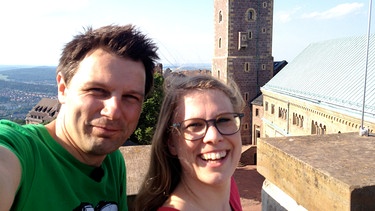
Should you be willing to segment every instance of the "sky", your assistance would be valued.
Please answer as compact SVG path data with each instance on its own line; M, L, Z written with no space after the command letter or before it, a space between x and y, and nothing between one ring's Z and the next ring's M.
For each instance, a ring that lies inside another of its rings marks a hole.
M214 33L213 22L213 0L187 0L183 1L171 0L77 0L0 0L0 65L57 65L63 46L77 34L83 32L84 28L88 26L95 28L110 24L134 24L141 31L154 40L159 48L160 62L165 66L177 67L190 63L211 63L213 52ZM366 36L368 28L369 1L357 0L274 0L273 36L272 51L275 61L285 60L290 62L311 43L351 36ZM371 34L374 26L375 21L371 20Z

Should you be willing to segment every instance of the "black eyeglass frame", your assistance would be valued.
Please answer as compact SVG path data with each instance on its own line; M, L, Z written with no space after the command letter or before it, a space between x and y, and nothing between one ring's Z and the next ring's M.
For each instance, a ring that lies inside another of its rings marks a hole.
M184 120L178 123L174 123L170 126L174 128L175 128L179 131L181 135L185 133L181 130L181 126L183 122L194 120L201 120L205 122L206 124L205 128L205 132L202 135L202 137L192 139L188 139L183 136L185 140L194 141L198 140L204 137L206 137L205 136L210 125L209 124L211 121L216 129L221 135L232 135L238 132L241 128L242 122L242 118L244 117L244 113L228 112L230 113L223 113L217 116L216 118L207 120L206 119L198 118L193 118ZM220 117L223 115L228 115L226 114L231 114L236 115L233 117L239 117L239 123L240 123L237 130L235 132L229 133L222 133L218 127L217 128L217 123L218 117Z

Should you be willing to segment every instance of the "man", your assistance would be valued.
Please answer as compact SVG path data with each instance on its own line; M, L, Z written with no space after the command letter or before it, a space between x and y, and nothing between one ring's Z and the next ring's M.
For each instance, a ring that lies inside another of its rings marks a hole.
M6 120L0 121L0 210L127 210L126 195L126 172L123 158L118 149L130 136L134 131L137 125L145 97L153 86L153 69L158 58L155 44L131 25L123 26L110 25L94 30L90 27L82 34L75 36L73 40L67 44L63 50L57 70L57 78L58 98L61 104L61 108L56 120L46 125L27 125L21 126Z

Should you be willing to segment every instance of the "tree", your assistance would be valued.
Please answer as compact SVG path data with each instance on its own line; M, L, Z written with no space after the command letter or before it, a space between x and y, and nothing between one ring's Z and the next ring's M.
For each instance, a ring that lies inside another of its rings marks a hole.
M143 145L151 144L151 140L154 132L160 110L161 105L163 98L163 84L164 80L163 76L159 73L155 73L154 78L154 87L148 98L145 101L143 105L142 111L137 128L133 134L130 138L130 140L138 144Z

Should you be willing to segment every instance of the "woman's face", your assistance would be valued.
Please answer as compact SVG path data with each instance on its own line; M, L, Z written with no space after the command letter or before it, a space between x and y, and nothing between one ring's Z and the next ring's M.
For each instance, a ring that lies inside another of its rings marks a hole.
M169 148L171 153L177 156L180 161L182 168L182 179L186 182L198 182L213 185L228 182L230 178L233 174L238 164L240 157L242 144L240 131L231 135L221 135L212 122L210 122L208 126L206 134L202 138L193 141L187 140L177 131L173 133L172 137L169 141ZM200 90L189 91L186 95L181 97L176 110L176 115L173 122L178 123L188 119L197 118L208 120L215 119L221 114L234 112L230 99L221 91L212 89Z

